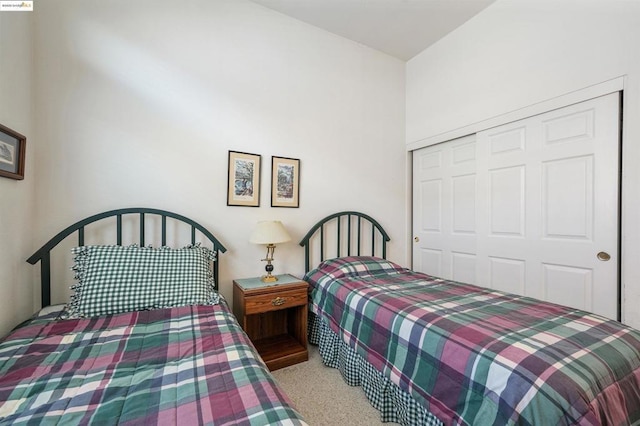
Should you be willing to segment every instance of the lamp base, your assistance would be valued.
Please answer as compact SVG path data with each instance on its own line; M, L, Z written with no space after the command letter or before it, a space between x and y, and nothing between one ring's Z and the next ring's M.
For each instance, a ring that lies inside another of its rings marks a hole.
M279 279L276 276L272 275L264 275L266 276L262 276L261 279L262 282L275 282Z
M278 280L277 277L272 275L272 271L274 270L274 266L272 265L273 255L275 248L275 244L267 244L267 254L265 259L262 259L268 263L265 266L266 275L262 276L261 281L269 283L270 282L275 282Z

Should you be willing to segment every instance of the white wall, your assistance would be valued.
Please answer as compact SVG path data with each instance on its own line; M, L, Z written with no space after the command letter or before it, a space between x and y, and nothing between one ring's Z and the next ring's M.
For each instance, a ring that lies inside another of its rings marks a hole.
M36 143L33 133L33 112L30 86L31 76L31 52L32 12L0 12L0 123L26 136L27 140L27 147L25 169L25 179L21 181L0 177L0 295L0 336L4 335L14 326L32 312L34 300L33 281L35 275L32 268L25 260L30 256L33 242L32 223L34 203L34 155Z
M44 142L36 154L38 214L34 226L38 246L71 222L104 210L132 206L146 206L170 210L190 217L211 229L230 250L221 256L221 291L230 298L232 279L259 275L264 272L264 247L247 243L254 224L261 219L282 219L294 241L276 248L275 272L303 273L303 250L296 244L315 221L337 210L356 209L376 217L392 236L388 257L406 265L405 212L404 87L404 62L304 24L245 0L189 1L67 0L37 3L35 13L35 82L38 134ZM227 150L262 154L261 208L226 206ZM300 209L270 208L271 155L301 158ZM54 290L54 303L64 296L64 290Z
M640 2L624 0L500 0L433 46L407 63L407 110L406 141L412 149L459 129L622 76L624 83L623 164L623 321L640 329L640 244L640 203L636 200L640 189L640 143L640 73Z

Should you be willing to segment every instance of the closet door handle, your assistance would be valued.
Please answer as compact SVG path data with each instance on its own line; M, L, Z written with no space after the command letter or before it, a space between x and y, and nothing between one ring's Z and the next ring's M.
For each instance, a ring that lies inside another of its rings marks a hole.
M602 251L597 254L597 256L598 260L603 261L609 261L611 257L608 253Z

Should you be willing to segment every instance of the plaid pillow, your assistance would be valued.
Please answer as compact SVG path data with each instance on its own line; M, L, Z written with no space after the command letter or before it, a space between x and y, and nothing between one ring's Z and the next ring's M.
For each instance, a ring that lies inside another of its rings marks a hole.
M210 249L196 245L179 249L130 246L83 246L72 249L75 259L74 272L78 282L70 288L75 291L60 318L80 318L134 311L189 305L210 305L218 303L218 294L215 290L210 262L215 261L215 253Z
M406 271L407 269L390 261L376 257L370 256L347 256L324 261L317 267L315 271L310 271L307 275L312 275L316 270L335 279L354 276L382 275L398 273Z

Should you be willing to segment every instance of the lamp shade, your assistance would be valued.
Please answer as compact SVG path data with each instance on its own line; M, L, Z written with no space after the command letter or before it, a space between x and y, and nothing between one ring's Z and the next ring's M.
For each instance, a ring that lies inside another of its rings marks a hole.
M292 240L283 225L280 221L260 221L252 233L249 242L255 244L275 244L282 243Z

